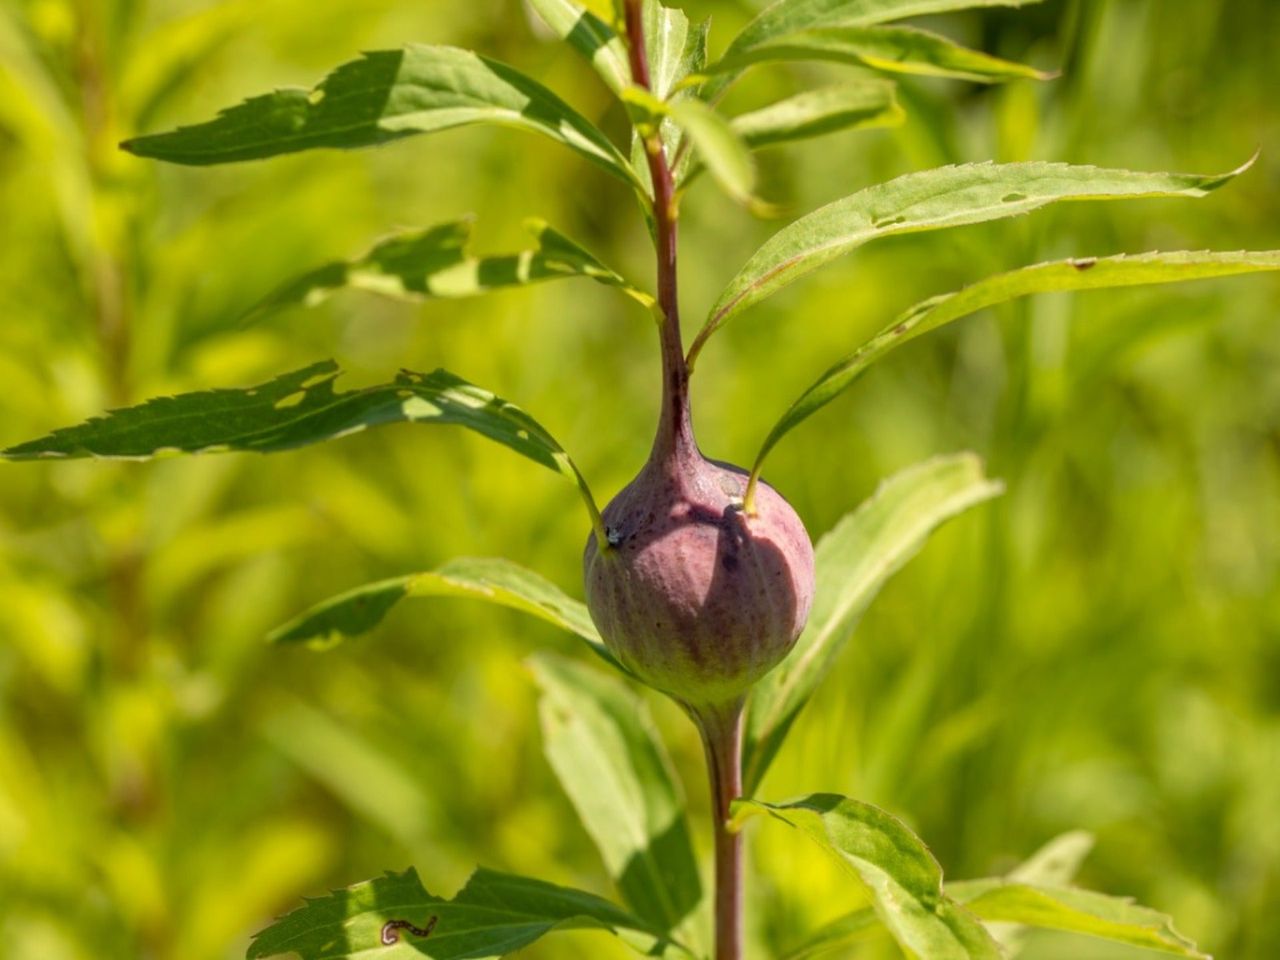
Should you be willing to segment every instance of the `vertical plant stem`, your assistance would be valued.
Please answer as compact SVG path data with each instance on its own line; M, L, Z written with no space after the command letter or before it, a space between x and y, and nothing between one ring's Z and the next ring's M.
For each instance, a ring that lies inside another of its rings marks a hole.
M692 452L693 442L688 386L688 372L681 338L677 281L678 205L673 174L657 128L643 132L643 142L653 189L653 213L657 266L658 301L662 317L659 333L662 359L663 391L662 409L652 459L673 459L673 454ZM634 82L648 91L651 86L640 0L626 0L625 15L630 65Z
M744 929L744 870L742 833L730 829L730 806L742 792L741 759L743 700L739 699L723 707L695 712L695 718L703 738L710 780L715 848L715 887L714 900L715 960L742 960Z
M658 301L662 317L659 331L663 380L662 409L650 462L669 463L677 470L684 458L698 456L692 430L688 385L689 374L681 338L677 283L678 203L671 165L657 126L641 132L653 189L653 217L657 264ZM729 828L730 805L741 793L741 748L743 700L738 699L720 707L690 710L703 738L709 774L715 845L715 891L714 896L715 960L743 960L743 837ZM626 0L624 11L632 80L639 86L651 90L641 0Z

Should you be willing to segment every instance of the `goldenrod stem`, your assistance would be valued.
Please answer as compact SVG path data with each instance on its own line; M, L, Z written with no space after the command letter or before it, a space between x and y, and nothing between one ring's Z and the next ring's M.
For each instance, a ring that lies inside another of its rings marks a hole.
M731 828L731 805L742 793L741 759L743 700L739 700L719 708L695 711L694 716L703 738L710 783L715 845L715 891L714 896L715 960L742 960L744 935L744 879L743 836Z

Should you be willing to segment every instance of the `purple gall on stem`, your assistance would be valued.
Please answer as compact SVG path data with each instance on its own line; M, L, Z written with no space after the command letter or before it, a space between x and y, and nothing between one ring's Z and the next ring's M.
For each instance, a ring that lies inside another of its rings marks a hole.
M585 594L591 615L611 652L639 678L695 710L738 700L790 651L807 619L814 586L813 548L801 521L789 504L767 484L757 486L754 515L742 509L747 472L703 458L687 432L681 431L673 445L659 444L639 474L602 512L610 543L601 550L592 536L584 553Z

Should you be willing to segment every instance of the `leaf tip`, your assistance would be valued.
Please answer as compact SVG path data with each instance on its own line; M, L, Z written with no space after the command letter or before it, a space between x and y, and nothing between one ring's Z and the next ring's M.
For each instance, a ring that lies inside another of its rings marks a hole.
M1206 192L1215 190L1233 180L1254 166L1262 152L1262 147L1259 145L1251 156L1242 164L1233 170L1216 177L1207 177L1200 186Z

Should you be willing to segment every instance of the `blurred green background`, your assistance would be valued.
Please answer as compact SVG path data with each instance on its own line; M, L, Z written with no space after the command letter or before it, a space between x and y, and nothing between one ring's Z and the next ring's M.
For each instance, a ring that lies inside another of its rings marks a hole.
M0 467L0 955L15 960L211 960L241 956L251 933L304 897L414 863L431 889L450 894L476 863L610 892L603 869L542 757L526 654L576 642L515 614L458 600L405 604L376 635L325 653L267 648L263 633L313 601L357 584L467 555L508 555L577 594L585 522L571 486L468 433L399 426L272 458L238 454L134 464L80 462ZM1280 283L1269 277L1031 300L984 314L903 350L783 443L769 473L818 536L894 471L937 452L976 449L1009 493L950 524L882 595L780 756L763 796L834 790L888 806L927 838L952 878L1004 869L1056 833L1082 826L1099 837L1081 882L1170 911L1182 930L1221 958L1273 960L1280 950ZM580 280L418 308L354 294L245 327L237 318L282 279L331 258L356 254L386 231L476 214L482 250L512 247L524 216L541 215L635 278L652 276L646 236L624 188L554 145L518 133L472 128L360 153L327 152L215 169L167 168L116 152L119 138L194 120L272 85L308 84L358 51L416 40L470 46L529 71L615 134L625 120L588 66L535 32L517 0L0 0L0 445L159 393L252 382L333 355L354 382L443 365L525 406L571 450L603 500L627 481L645 456L657 407L657 352L648 318L614 292ZM750 312L712 341L695 378L696 427L708 455L745 463L773 419L815 375L910 303L996 271L1052 257L1158 249L1280 246L1280 6L1272 0L1051 0L1037 7L939 18L937 27L974 46L1064 72L1056 81L995 87L908 80L903 128L837 136L761 155L765 195L796 213L902 172L955 161L1044 159L1199 172L1228 171L1262 146L1255 169L1207 200L1071 205L1015 221L872 245ZM755 827L752 926L779 948L855 902L847 881L797 834ZM753 220L700 180L685 204L682 263L685 312L695 322L736 268L777 225ZM681 715L654 697L706 840L700 746ZM730 106L755 106L837 67L757 69ZM528 958L623 956L607 937L574 933L527 950ZM1040 959L1138 957L1079 939L1039 937L1024 956ZM688 0L690 15L714 14L713 52L751 15L748 2ZM889 956L875 941L855 956Z

